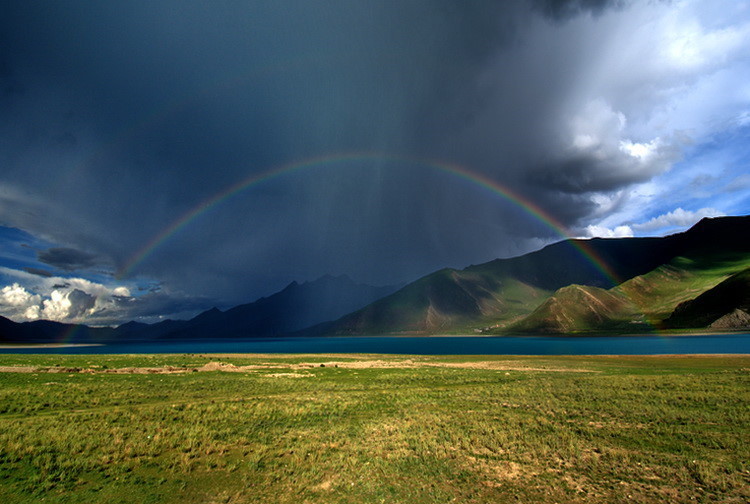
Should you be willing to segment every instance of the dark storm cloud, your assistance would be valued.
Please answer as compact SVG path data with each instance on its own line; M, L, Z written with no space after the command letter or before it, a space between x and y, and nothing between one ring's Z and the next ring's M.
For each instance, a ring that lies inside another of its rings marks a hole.
M116 296L111 296L111 303L107 304L105 308L96 311L90 318L93 324L104 326L116 326L126 321L135 320L147 323L158 322L168 318L176 319L193 317L205 309L214 305L216 300L200 297L189 298L163 293L152 292L140 297Z
M606 8L621 7L629 3L624 0L535 0L534 3L544 14L558 20L563 20L587 11L596 14L603 12Z
M649 169L643 170L634 161L613 159L603 159L597 156L584 154L579 154L566 159L562 159L549 165L530 169L528 179L539 187L545 187L565 193L586 193L612 191L625 186L650 179L655 173ZM625 164L630 164L631 170L624 170L618 169Z
M78 289L74 289L68 294L67 298L70 303L70 307L68 313L68 317L73 318L81 317L94 307L96 301L96 297L88 294Z
M89 268L98 264L98 259L96 255L70 248L60 247L56 247L41 251L37 254L39 261L50 265L62 270L71 271Z
M35 275L42 277L48 278L53 276L53 273L47 270L42 269L40 268L30 267L26 267L22 270Z
M594 0L357 2L332 0L320 2L5 2L0 9L0 190L0 220L66 245L39 253L39 260L65 270L83 269L106 262L129 264L142 248L180 218L239 181L286 163L343 152L381 152L456 163L517 192L566 225L575 225L597 211L590 193L613 191L650 178L668 162L671 150L645 136L626 145L617 103L600 103L583 91L599 46L615 25L606 12L624 10L631 2ZM394 283L448 265L458 267L526 250L558 235L500 197L418 163L373 159L306 169L259 184L210 209L154 247L131 271L194 295L243 302L297 280L342 273L373 283ZM585 23L595 16L603 23Z

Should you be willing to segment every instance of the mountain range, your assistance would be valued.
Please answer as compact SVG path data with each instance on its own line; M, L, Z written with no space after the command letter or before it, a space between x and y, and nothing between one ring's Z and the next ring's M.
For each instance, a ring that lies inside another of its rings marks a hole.
M349 335L400 333L485 333L496 334L526 332L563 333L593 331L634 332L669 326L664 323L678 304L711 289L730 276L750 266L750 217L724 217L702 220L686 232L658 238L576 239L565 240L516 258L500 259L461 270L445 269L426 276L390 295L337 320L312 329L307 333Z
M0 341L12 342L25 341L41 342L54 341L97 342L148 340L256 337L270 337L288 334L321 322L339 317L397 290L399 286L376 287L355 282L346 276L326 275L314 281L302 283L292 282L282 290L270 296L223 311L213 308L204 312L189 320L167 320L153 324L129 322L115 328L90 327L78 324L67 324L49 321L38 321L17 323L0 316Z
M699 328L730 329L750 326L750 216L705 218L687 231L665 237L646 238L566 239L520 257L496 260L462 269L442 269L404 286L374 287L356 283L345 276L328 276L301 284L294 282L276 294L224 311L214 308L186 321L167 320L153 325L131 322L115 328L95 328L45 321L18 323L0 317L0 341L102 341L331 335L423 334L630 333L662 329L686 329Z

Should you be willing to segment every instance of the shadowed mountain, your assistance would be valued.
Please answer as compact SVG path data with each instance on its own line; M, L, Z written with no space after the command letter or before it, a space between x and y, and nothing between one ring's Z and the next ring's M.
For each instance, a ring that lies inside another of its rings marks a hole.
M114 328L94 328L79 324L68 324L45 320L17 323L4 317L0 316L0 342L10 342L14 343L23 342L35 343L48 342L65 342L86 343L108 341L114 337Z
M98 328L47 321L17 323L0 316L0 342L73 342L77 343L166 339L198 339L274 336L293 332L326 320L334 319L363 306L396 290L394 286L376 287L357 283L345 276L324 276L315 281L302 283L293 282L281 291L248 304L240 305L225 311L212 308L189 320L167 320L153 324L129 322L116 328Z
M750 253L750 217L726 217L702 220L688 231L662 238L574 239L559 242L520 257L496 260L462 270L444 269L424 277L389 296L331 323L322 324L303 333L347 335L367 334L464 332L468 331L497 332L513 327L538 308L549 312L518 327L528 330L552 330L564 332L577 325L582 329L599 327L612 317L627 317L633 314L627 308L630 296L626 291L608 294L606 290L622 282L650 272L682 256L685 260L720 261L726 256L743 256ZM600 287L598 290L579 287L562 292L550 304L543 304L553 291L575 284L579 286ZM554 329L550 322L567 318L572 319ZM616 302L617 298L624 295L626 300ZM541 325L535 329L534 320Z
M665 237L570 239L555 243L535 252L511 259L499 259L477 266L471 266L465 270L488 274L509 274L522 281L540 288L552 290L568 285L577 284L609 288L634 277L649 272L679 256L691 257L717 253L750 252L750 216L734 217L705 218L687 231ZM605 265L611 274L604 272L595 264L596 260Z
M293 282L281 291L268 297L261 298L252 303L240 305L223 312L214 307L187 321L176 321L170 320L151 325L133 323L125 324L116 329L117 339L186 339L209 338L259 337L280 335L296 331L324 321L334 319L363 306L396 290L394 286L376 287L357 283L346 276L335 277L327 275L314 281L301 284Z
M750 267L732 276L711 289L704 292L692 300L686 301L678 305L672 314L665 322L668 327L679 328L697 328L708 327L728 329L738 327L750 327Z

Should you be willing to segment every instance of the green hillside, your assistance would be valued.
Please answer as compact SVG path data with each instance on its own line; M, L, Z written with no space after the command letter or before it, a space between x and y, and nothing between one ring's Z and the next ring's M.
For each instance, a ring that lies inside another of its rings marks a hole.
M745 327L750 325L750 318L748 314L750 310L750 267L733 275L716 286L693 299L680 304L665 322L668 327L702 327L709 326L719 328Z
M669 317L679 304L694 298L707 291L738 272L750 267L750 254L739 254L732 256L723 255L715 256L705 256L691 259L680 257L646 275L641 276L624 283L616 288L630 299L652 323L657 324Z
M492 275L464 270L443 269L411 284L397 292L341 319L335 325L334 334L354 334L464 332L473 328L495 325L518 319L530 313L549 296L550 292L508 277L498 278Z
M558 290L537 309L526 318L510 326L511 331L568 333L593 330L610 329L631 318L635 311L633 306L621 293L590 286L572 285Z
M743 292L747 301L750 255L738 254L733 256L719 255L692 258L678 257L648 273L631 279L618 286L608 290L586 286L572 285L558 290L526 318L509 326L505 332L541 332L562 333L598 331L635 332L665 327L702 328L736 308L742 309L741 301ZM726 292L732 292L728 295L739 302L724 310L723 304L728 306L727 296L713 296L708 304L714 307L714 312L708 311L706 302L691 306L689 301L712 291L729 278L738 278ZM692 307L683 316L664 324L678 306Z

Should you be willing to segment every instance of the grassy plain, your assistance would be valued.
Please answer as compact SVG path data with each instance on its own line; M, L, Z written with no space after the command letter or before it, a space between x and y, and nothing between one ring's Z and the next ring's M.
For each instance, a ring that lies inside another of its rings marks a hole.
M2 503L61 502L300 503L591 502L707 502L742 503L750 501L750 357L431 357L366 355L244 356L82 356L0 355L0 494Z

